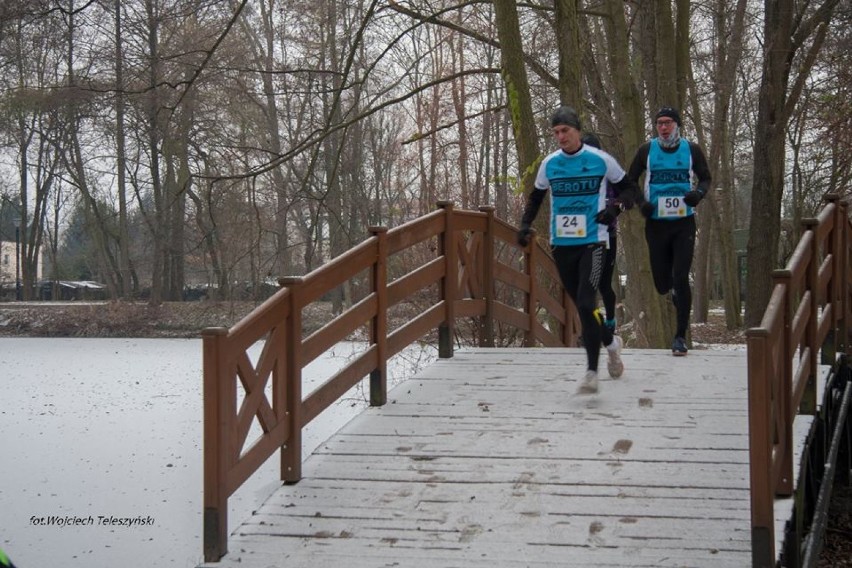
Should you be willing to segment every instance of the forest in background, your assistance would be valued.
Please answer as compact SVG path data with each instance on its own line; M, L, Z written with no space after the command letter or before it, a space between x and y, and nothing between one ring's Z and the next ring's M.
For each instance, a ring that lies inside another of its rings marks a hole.
M366 239L372 226L394 227L429 212L443 199L465 210L493 204L498 217L517 224L539 159L554 148L547 119L560 102L579 109L584 124L626 168L637 146L652 135L652 114L663 104L681 108L685 137L703 146L714 176L714 192L701 203L694 273L694 320L705 321L711 300L723 300L729 329L758 323L769 296L771 270L785 263L802 222L822 208L826 194L848 195L852 173L852 0L705 0L610 0L452 1L435 0L5 0L0 6L0 240L19 239L24 299L33 297L37 262L44 257L44 278L103 281L113 299L147 298L152 304L183 298L187 287L204 288L212 298L266 297L280 276L305 274ZM626 318L636 321L640 344L661 346L671 339L667 302L651 286L641 215L633 211L621 216L618 269L629 285L623 292ZM743 272L751 276L740 297ZM343 291L336 302L352 301Z

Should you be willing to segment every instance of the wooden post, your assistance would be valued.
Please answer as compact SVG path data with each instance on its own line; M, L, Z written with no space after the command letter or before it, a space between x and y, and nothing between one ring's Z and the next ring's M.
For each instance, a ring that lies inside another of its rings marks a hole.
M297 483L301 479L302 453L302 366L301 362L302 342L302 305L299 297L303 281L303 277L285 277L278 280L280 286L288 288L290 307L288 316L285 322L285 371L282 375L285 384L274 386L282 389L285 402L285 418L288 422L289 437L281 449L281 480L289 484Z
M376 312L371 321L370 327L371 343L377 347L377 366L370 374L370 406L383 406L387 400L387 337L388 333L387 318L388 303L387 282L387 228L381 227L372 227L368 229L376 240L377 256L371 270L371 281L372 291L376 296L377 301Z
M481 206L478 210L487 214L486 232L483 237L483 245L481 271L482 275L481 280L483 284L483 295L485 302L485 314L480 317L480 347L495 347L495 341L493 312L494 308L494 273L496 261L495 256L495 225L495 206Z
M829 202L828 207L832 207L832 213L830 217L831 229L826 239L825 250L826 257L831 259L830 267L831 277L825 292L825 296L821 304L824 310L830 308L831 320L826 335L820 346L820 363L824 365L833 365L836 359L838 351L838 341L837 326L840 316L839 312L840 296L839 253L841 244L839 240L840 229L837 200L836 194L829 194L826 198Z
M748 397L749 419L750 493L751 497L752 553L752 567L773 568L775 564L774 535L774 497L772 489L774 484L771 478L772 432L770 405L771 396L769 368L768 330L761 328L751 328L747 332Z
M846 202L839 202L838 214L839 222L838 226L840 243L838 250L839 262L838 270L839 288L839 342L839 351L849 354L848 338L850 321L849 314L849 298L850 290L849 259L850 249L849 242L850 234L849 229L850 223L848 217L848 206Z
M530 229L529 243L525 251L524 264L525 274L529 277L528 288L524 309L527 315L528 323L528 330L524 333L523 347L533 347L535 343L534 336L536 298L537 289L535 279L535 274L537 266L537 242L535 229Z
M818 343L819 309L821 302L819 285L820 245L818 238L818 219L811 218L802 221L803 228L812 233L810 260L807 266L806 277L806 289L810 291L811 303L808 324L806 328L807 343L811 355L808 368L808 377L799 408L799 413L812 415L816 414L817 400L816 380L819 361L819 353L821 345ZM792 422L792 415L789 420Z
M439 352L439 358L453 358L453 338L455 326L455 301L458 294L458 259L457 242L454 227L454 204L449 201L440 201L437 206L446 212L444 231L441 236L439 244L439 253L445 257L445 275L442 282L441 295L446 306L445 319L439 326L438 332Z
M839 341L838 325L842 318L841 307L841 300L844 283L841 267L841 258L844 244L841 239L842 233L843 218L841 217L840 198L838 194L833 193L826 196L827 201L833 206L832 225L831 233L827 244L828 248L827 253L831 255L831 282L827 292L828 296L825 301L826 305L830 304L832 311L832 321L828 336L822 345L822 363L833 365L841 348Z
M216 562L227 553L228 517L228 504L227 473L234 442L231 429L236 408L236 384L225 370L225 342L228 332L227 328L207 328L202 331L203 349L203 407L204 457L204 488L203 545L205 562Z
M772 480L776 495L790 496L793 492L793 466L792 427L796 412L792 405L792 384L793 368L792 359L794 348L792 344L792 305L790 300L791 292L792 271L785 269L772 271L773 288L781 284L784 288L783 301L781 308L783 320L783 334L781 350L782 369L780 377L773 377L768 371L772 366L767 364L767 381L775 381L779 384L775 391L777 398L775 402L776 412L781 414L782 431L776 433L783 453L783 459L780 465L777 480ZM770 388L766 401L769 403L772 389ZM771 349L767 349L767 357L771 357Z

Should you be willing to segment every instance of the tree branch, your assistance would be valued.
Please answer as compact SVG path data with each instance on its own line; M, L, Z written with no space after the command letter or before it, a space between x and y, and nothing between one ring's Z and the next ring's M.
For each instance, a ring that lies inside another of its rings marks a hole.
M394 0L389 0L389 6L395 11L419 21L424 24L435 24L453 30L482 43L501 49L500 43L496 40L454 23L438 18L442 11L432 15L422 14L401 6ZM525 63L534 73L551 86L558 89L558 79L554 76L538 62L524 52L523 57ZM478 3L484 3L478 0L473 0L462 5ZM457 9L459 6L445 9L443 12Z
M336 132L347 128L356 122L364 119L388 107L399 103L412 97L416 94L441 84L464 76L487 73L500 74L500 68L477 68L463 71L431 81L420 86L402 96L391 99L373 108L367 110L345 121L339 123L324 130L316 130L308 135L303 141L275 159L244 174L224 176L193 176L200 179L211 179L215 181L221 181L248 178L266 173L284 163L305 150L323 141L330 135Z
M249 0L242 0L224 29L217 39L213 46L206 53L205 58L200 65L195 71L187 83L186 89L181 94L174 106L173 110L177 109L180 105L182 101L209 62L221 43L222 43L239 17Z
M455 126L461 122L462 120L456 120L440 126L430 131L418 133L400 144L405 145L412 143L441 131ZM504 104L498 106L486 109L476 113L467 115L462 118L465 120L473 119L488 113L495 112L505 109L508 106Z

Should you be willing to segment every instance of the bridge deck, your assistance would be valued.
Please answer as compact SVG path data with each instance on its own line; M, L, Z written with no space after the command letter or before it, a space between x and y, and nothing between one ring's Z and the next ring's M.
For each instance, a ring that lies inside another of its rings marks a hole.
M625 350L625 377L603 380L598 395L575 396L574 390L586 363L581 349L470 349L457 352L452 359L438 361L392 391L387 406L368 409L316 450L303 466L303 481L282 488L229 537L229 554L212 566L231 567L459 567L575 566L580 567L742 567L751 565L746 362L745 351L692 350L688 357L674 358L664 351ZM775 508L779 528L790 512L783 503Z

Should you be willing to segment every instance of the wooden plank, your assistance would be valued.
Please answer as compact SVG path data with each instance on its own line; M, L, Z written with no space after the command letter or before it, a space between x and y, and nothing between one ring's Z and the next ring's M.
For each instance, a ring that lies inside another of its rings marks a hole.
M520 548L514 543L484 547L476 547L464 542L458 544L435 541L426 548L411 544L420 534L408 535L410 539L385 539L379 542L363 542L344 534L324 538L326 546L311 550L296 546L287 547L287 553L260 548L271 541L282 540L263 536L247 539L246 546L249 551L243 552L244 564L254 566L323 567L372 568L379 566L391 566L407 568L487 568L495 566L511 566L559 568L580 566L588 568L681 568L685 566L697 568L743 568L743 551L714 547L701 547L700 543L685 549L635 548L629 558L619 551L596 545L592 539L582 545L542 545L534 542ZM461 533L460 538L470 538L475 529Z
M491 567L538 566L628 567L657 566L738 567L751 564L746 361L745 352L692 350L686 358L673 358L663 351L624 350L626 374L619 380L604 378L597 396L575 396L576 383L585 370L585 352L580 349L466 349L433 364L389 393L387 405L369 408L322 445L304 462L302 482L281 488L229 538L229 553L214 567L316 566Z

